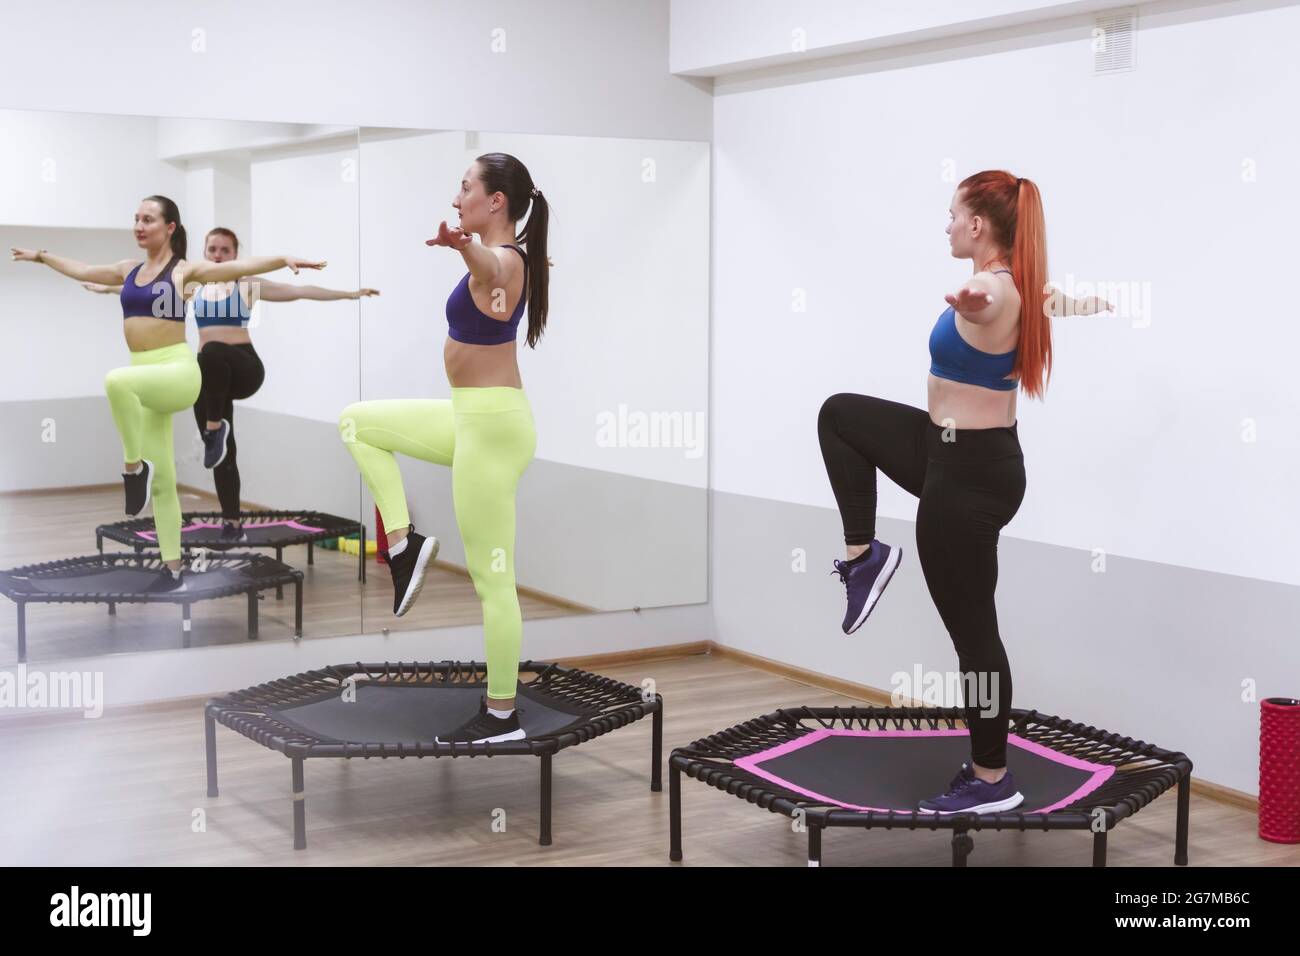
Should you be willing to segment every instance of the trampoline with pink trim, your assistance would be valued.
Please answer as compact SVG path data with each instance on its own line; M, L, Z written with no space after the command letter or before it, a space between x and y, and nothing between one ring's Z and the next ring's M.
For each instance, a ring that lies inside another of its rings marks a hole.
M972 830L1085 830L1093 832L1093 866L1105 866L1108 833L1120 822L1177 786L1175 864L1186 866L1191 763L1186 755L1065 719L1017 709L1012 711L1006 761L1025 800L1015 810L983 814L936 814L917 811L919 801L936 795L971 751L962 710L957 708L865 706L781 709L673 750L670 756L670 859L681 861L681 777L683 773L772 812L801 818L808 834L808 865L821 865L823 831L832 827L952 830L952 865L964 866L973 847Z
M284 547L302 544L307 546L307 565L314 565L314 542L355 534L359 536L358 579L364 582L366 566L366 530L364 524L340 516L314 511L277 511L260 510L239 512L244 539L236 542L222 538L223 517L220 511L188 512L182 515L181 546L186 551L197 549L218 550L233 548L273 548L277 561L283 561ZM133 547L137 552L158 547L153 518L140 518L101 525L96 528L97 549L102 554L105 538ZM277 590L277 598L282 597L282 592Z

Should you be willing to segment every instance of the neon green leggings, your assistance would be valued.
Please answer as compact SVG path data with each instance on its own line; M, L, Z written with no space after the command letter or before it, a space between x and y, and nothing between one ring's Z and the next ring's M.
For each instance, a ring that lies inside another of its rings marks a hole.
M124 461L150 460L155 468L151 483L151 502L161 556L164 561L179 560L181 512L176 486L172 414L192 408L201 388L201 373L196 358L186 342L131 353L131 366L112 370L105 377L105 387L114 420L122 442Z
M519 480L535 453L536 435L531 408L523 390L505 386L452 388L451 400L408 399L364 401L347 406L339 416L340 435L358 465L387 529L406 528L410 523L400 472L394 453L452 467L453 508L464 545L467 568L482 606L489 698L504 699L515 696L523 628L515 581L515 494Z

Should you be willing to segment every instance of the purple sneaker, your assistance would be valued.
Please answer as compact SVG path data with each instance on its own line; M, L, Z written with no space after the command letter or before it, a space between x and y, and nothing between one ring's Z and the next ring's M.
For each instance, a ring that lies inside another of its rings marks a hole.
M848 602L846 614L842 627L845 634L850 634L857 630L869 615L901 562L902 550L873 539L868 555L861 560L849 561L834 560L834 573L838 573L846 588Z
M920 801L918 805L918 813L950 814L963 812L978 813L994 813L1012 809L1023 802L1023 795L1017 791L1011 772L1007 771L998 783L990 784L976 777L969 763L963 763L961 770L950 784L948 792L938 797Z

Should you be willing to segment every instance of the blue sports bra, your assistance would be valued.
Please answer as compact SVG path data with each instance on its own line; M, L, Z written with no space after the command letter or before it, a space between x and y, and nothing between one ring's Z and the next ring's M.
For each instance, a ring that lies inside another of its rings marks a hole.
M195 294L192 300L193 312L198 328L217 326L248 328L251 311L240 293L239 282L233 284L231 294L220 300L210 300L203 297L201 293Z
M133 317L152 317L185 322L185 307L183 298L175 287L172 278L172 271L175 264L181 257L173 255L156 279L147 287L137 286L135 279L144 262L135 267L124 280L120 294L124 320Z
M1014 368L1018 349L1005 353L989 353L976 349L962 338L957 328L954 308L950 306L939 317L929 337L929 348L932 361L930 372L937 377L996 390L1010 391L1018 387L1019 381L1005 378ZM995 272L1011 272L1004 269Z
M524 288L517 305L509 320L503 321L484 314L475 304L468 287L470 275L468 271L447 299L446 314L451 338L462 343L492 345L508 343L515 340L519 321L524 311L527 294L527 256L518 246L506 244L508 248L513 249L523 257L525 266Z

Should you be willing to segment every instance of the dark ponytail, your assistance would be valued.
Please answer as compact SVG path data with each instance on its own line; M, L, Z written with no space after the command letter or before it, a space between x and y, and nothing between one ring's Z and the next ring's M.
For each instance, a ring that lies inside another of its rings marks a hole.
M175 202L167 197L159 195L147 196L145 201L153 201L159 204L164 221L169 224L175 224L175 229L170 240L172 255L183 259L187 258L187 242L186 231L181 222L180 212Z
M479 174L487 196L501 191L507 198L507 218L516 223L527 212L528 217L524 230L516 236L516 241L525 247L528 264L527 308L529 321L526 341L529 347L534 347L545 331L548 309L549 261L547 253L547 236L549 217L548 201L535 186L527 169L519 160L507 153L484 153L476 158L480 170Z

